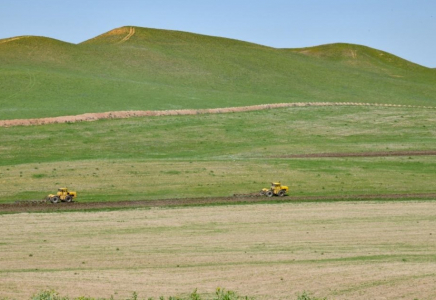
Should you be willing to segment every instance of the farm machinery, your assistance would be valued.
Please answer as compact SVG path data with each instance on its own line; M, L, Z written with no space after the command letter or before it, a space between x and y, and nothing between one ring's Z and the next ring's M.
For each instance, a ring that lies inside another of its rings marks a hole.
M280 182L272 182L270 188L264 188L260 191L260 195L269 196L267 197L277 196L281 196L279 197L285 196L288 192L290 187L282 185L281 184Z
M70 191L66 188L59 188L56 194L50 194L42 199L43 200L23 200L15 201L15 204L21 205L36 204L44 204L50 202L55 204L60 202L64 202L71 203L77 196L77 192L75 191Z
M59 188L56 194L50 194L45 198L52 203L57 203L61 201L66 202L72 202L77 196L77 192L75 191L68 191L68 189L66 188Z

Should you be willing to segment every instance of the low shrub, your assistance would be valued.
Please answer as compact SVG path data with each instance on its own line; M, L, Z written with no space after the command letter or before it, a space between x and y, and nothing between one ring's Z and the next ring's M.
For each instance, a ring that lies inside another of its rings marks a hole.
M325 298L320 298L312 296L311 296L305 291L300 295L298 295L297 300L327 300L327 298L323 297Z

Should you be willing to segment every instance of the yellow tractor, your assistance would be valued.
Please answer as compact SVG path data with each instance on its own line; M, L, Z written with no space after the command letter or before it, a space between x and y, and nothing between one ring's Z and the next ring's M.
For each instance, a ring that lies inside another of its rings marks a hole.
M279 197L285 196L288 192L290 187L282 185L281 184L280 182L272 182L271 185L270 189L264 188L260 191L260 194L263 195L270 197L275 196L281 196Z
M77 196L77 192L73 191L68 191L68 189L66 188L59 188L57 193L56 195L52 194L48 195L47 198L51 203L57 203L61 201L66 202L72 202Z

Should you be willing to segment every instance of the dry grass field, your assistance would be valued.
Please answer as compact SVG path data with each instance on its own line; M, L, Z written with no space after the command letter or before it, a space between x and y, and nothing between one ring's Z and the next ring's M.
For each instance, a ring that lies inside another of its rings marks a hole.
M307 291L316 296L336 299L436 299L436 203L432 201L410 201L405 202L348 202L261 204L230 206L142 209L117 211L16 214L0 214L0 298L29 299L31 295L43 289L52 289L71 297L86 296L122 299L136 291L140 298L176 295L183 295L196 289L203 294L213 293L218 286L260 299L295 299L297 294Z

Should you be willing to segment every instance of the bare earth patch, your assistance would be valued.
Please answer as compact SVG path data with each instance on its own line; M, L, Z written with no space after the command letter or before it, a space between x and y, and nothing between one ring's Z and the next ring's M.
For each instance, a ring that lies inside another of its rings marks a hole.
M233 206L140 209L127 211L0 215L0 296L28 300L31 294L42 289L52 288L69 297L87 296L123 299L136 291L140 298L187 294L197 288L200 293L213 293L216 287L224 287L260 299L295 299L297 294L307 290L319 297L334 299L436 299L436 230L435 201L410 202L352 202L261 204Z
M172 110L154 111L119 111L96 113L89 113L72 116L64 116L45 118L26 119L0 120L0 127L23 126L41 125L59 123L68 123L88 121L94 121L102 119L121 119L135 117L166 116L183 115L210 114L241 112L290 107L328 106L373 106L396 107L410 107L434 109L436 107L431 107L404 105L384 104L359 103L343 102L313 102L311 103L282 103L258 105L239 107L204 109L193 110L193 109Z
M276 201L285 203L286 202L322 201L335 200L351 201L362 200L391 200L424 199L436 199L436 193L404 194L382 194L350 195L322 196L291 196L268 198L257 193L245 194L238 195L236 194L232 197L214 197L192 198L167 199L155 200L138 200L122 201L100 202L73 202L69 203L63 202L57 204L53 204L49 202L41 202L40 200L30 201L18 201L14 203L6 204L0 204L0 212L9 213L32 212L51 212L74 211L93 210L135 208L161 208L189 206L228 204L251 204Z

